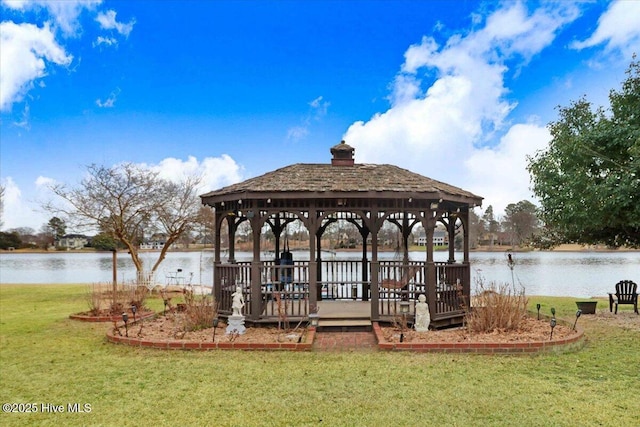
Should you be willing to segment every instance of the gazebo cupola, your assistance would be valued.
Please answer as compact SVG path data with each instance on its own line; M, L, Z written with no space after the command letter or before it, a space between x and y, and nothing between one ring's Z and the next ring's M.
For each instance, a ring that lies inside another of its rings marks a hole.
M343 140L338 144L332 147L330 151L331 151L332 157L331 164L334 166L353 166L355 162L354 161L354 148L349 145Z

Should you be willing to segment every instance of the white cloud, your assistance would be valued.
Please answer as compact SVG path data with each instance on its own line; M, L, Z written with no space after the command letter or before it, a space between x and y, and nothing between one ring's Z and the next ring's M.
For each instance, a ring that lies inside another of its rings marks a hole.
M22 101L24 97L35 85L37 80L47 76L47 71L53 65L68 67L74 59L63 44L64 38L81 36L80 18L83 12L88 11L95 13L96 7L102 0L76 0L54 1L39 0L27 1L12 1L2 0L3 6L19 12L36 11L35 18L39 23L16 23L8 20L0 23L1 42L0 57L0 111L9 111L14 103ZM116 21L116 11L110 10L105 13L99 13L97 20L103 29L112 29L127 37L132 30L135 20L125 24ZM99 36L94 43L94 47L100 45L111 46L118 43L115 38ZM108 106L111 100L102 101L103 106ZM63 38L59 38L60 32Z
M28 227L33 228L36 232L47 220L47 216L40 208L39 204L32 200L27 200L22 190L12 177L7 177L2 179L2 184L5 188L3 199L2 225L4 230L12 229L22 227ZM40 198L50 195L47 184L54 182L48 178L39 177L31 190Z
M370 120L353 123L342 138L356 149L356 160L360 162L393 163L414 171L473 191L486 198L488 203L496 205L489 197L516 203L528 193L528 174L524 168L526 148L513 138L527 135L527 147L538 147L548 142L543 129L532 125L516 125L509 129L508 116L517 103L507 98L509 91L505 84L505 74L509 71L506 62L526 63L552 42L560 28L578 16L577 10L570 4L548 5L529 13L522 3L513 3L499 9L486 18L484 26L463 35L452 36L441 46L433 37L424 36L420 43L409 47L405 53L405 61L394 81L390 96L391 108L375 115ZM509 163L509 184L495 187L504 179L504 172L495 170L508 161L506 156L520 156ZM497 134L507 131L503 139L492 148L491 143ZM482 175L478 174L474 167L482 164Z
M11 9L23 11L32 10L45 9L53 19L56 27L60 29L65 36L74 36L78 34L80 27L78 19L83 10L87 9L91 10L101 3L101 0L75 0L53 1L48 0L14 1L3 0L3 4Z
M115 38L111 37L106 37L98 36L96 40L93 43L93 47L99 46L102 45L113 46L118 44L118 42Z
M295 126L291 128L288 129L287 134L287 139L293 141L298 141L304 138L309 134L308 125L304 125L306 126Z
M115 105L115 103L120 92L120 88L118 88L112 92L111 93L108 98L103 101L101 99L97 99L95 104L99 107L104 108L113 108Z
M19 120L20 121L14 121L13 124L15 126L26 130L30 130L29 118L30 114L30 108L28 103L25 103L25 105L21 116Z
M508 204L524 200L534 201L531 196L529 175L525 172L527 164L526 156L533 156L537 151L545 148L552 137L547 128L534 124L518 124L511 127L507 133L501 138L499 144L492 148L483 148L475 151L464 161L465 179L468 183L466 189L481 195L486 198L485 206L491 204L496 212L503 211Z
M0 110L4 111L10 109L13 103L21 100L29 89L33 88L33 81L46 76L47 63L63 66L68 66L74 57L67 53L64 48L56 42L54 35L48 25L40 28L32 24L16 24L9 21L0 23L0 40L2 47L0 51Z
M200 161L194 156L189 156L186 161L181 159L173 158L165 158L156 165L146 166L158 172L160 177L175 182L179 182L189 176L202 176L202 180L199 188L201 193L215 190L224 186L236 183L242 180L242 167L236 163L234 159L224 153L219 157L207 157Z
M52 186L56 184L56 180L52 178L42 176L38 176L38 177L35 182L36 187L43 189L47 189Z
M313 121L320 122L327 114L330 102L324 100L322 95L307 103L310 108L300 125L289 128L287 132L287 139L291 141L296 142L307 137L310 132L310 127Z
M584 41L576 41L570 46L579 50L586 48L593 47L605 43L605 50L610 51L619 50L626 58L630 58L633 53L640 53L640 2L636 1L615 1L610 4L608 10L598 19L598 26L592 35Z
M331 104L327 101L323 101L323 96L320 96L313 100L314 101L309 102L309 106L315 111L315 118L318 120L325 116L327 114L328 108Z
M109 10L106 12L102 12L97 15L96 20L100 25L102 29L108 29L106 30L114 29L120 34L126 37L128 37L134 26L135 20L133 19L127 23L117 22L116 18L117 12L113 10Z
M185 160L174 158L165 158L158 163L151 165L142 163L138 165L158 172L160 177L175 182L179 182L190 176L202 176L202 180L198 189L198 195L235 183L240 182L243 178L243 167L228 155L223 154L218 157L207 157L199 161L195 156L190 156ZM39 176L34 182L32 187L28 188L23 192L16 182L10 177L2 178L2 184L5 188L3 199L4 207L2 214L3 230L21 227L30 227L37 231L49 219L46 213L40 207L44 202L55 198L49 188L58 183L54 178ZM27 200L23 194L32 194L28 198L34 200Z

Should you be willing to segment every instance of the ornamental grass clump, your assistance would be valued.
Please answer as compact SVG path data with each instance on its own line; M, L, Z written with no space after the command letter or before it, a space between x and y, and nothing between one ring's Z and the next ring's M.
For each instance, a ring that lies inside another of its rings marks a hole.
M129 283L121 285L116 285L115 290L112 283L103 282L101 283L93 283L87 289L85 300L88 306L90 315L97 316L105 314L118 315L124 311L129 310L131 306L135 306L138 311L144 309L149 290L144 286L139 286L134 283Z
M520 329L521 322L527 315L527 308L528 300L525 294L524 288L517 289L513 286L507 284L497 285L494 281L486 285L482 279L478 279L476 285L476 292L474 296L471 309L465 316L465 323L469 332L482 333L487 333L503 331L516 331Z
M105 297L104 294L103 284L97 283L93 283L88 287L86 292L85 297L89 310L89 314L93 316L101 315Z
M210 328L213 323L213 319L217 317L217 306L211 295L195 295L193 291L186 289L184 292L184 312L181 318L181 327L182 331L187 332L195 331Z

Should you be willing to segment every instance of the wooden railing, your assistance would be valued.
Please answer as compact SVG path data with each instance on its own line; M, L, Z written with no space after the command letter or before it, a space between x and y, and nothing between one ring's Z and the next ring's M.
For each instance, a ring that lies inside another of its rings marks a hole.
M469 275L469 265L461 263L433 263L436 278L432 281L427 279L428 270L426 262L410 262L406 264L395 261L380 262L379 274L380 282L378 308L378 312L381 318L400 316L400 301L409 301L409 314L413 315L416 300L420 294L424 294L432 310L431 315L432 320L457 314L463 313L469 292L469 286L465 284ZM433 305L429 302L433 299Z
M434 263L431 271L426 262L411 261L405 264L401 261L380 261L378 265L379 290L378 295L378 314L380 318L394 317L400 313L400 301L410 301L410 315L413 313L417 296L424 293L432 309L431 316L433 320L463 312L469 293L469 265L460 263ZM259 318L264 320L285 315L289 317L304 317L308 315L310 290L309 285L309 267L307 262L295 261L292 265L280 266L271 261L261 262L259 269L261 294ZM364 276L362 260L331 260L322 262L319 269L321 278L317 285L322 287L321 299L341 300L369 299L371 282L362 278L371 278L370 264L366 264ZM242 290L246 303L242 313L246 316L251 316L251 262L241 262L234 264L221 264L216 267L215 282L219 287L216 291L220 313L231 313L232 295L238 286ZM433 276L433 280L428 279L429 270Z
M427 274L425 262L417 262L411 261L407 263L400 261L381 261L379 264L379 270L378 275L380 284L379 291L378 312L381 318L393 317L400 314L400 301L410 301L410 311L413 310L414 302L420 293L426 293L426 281Z
M260 265L260 282L261 294L257 297L261 299L259 316L263 318L280 317L306 317L308 313L309 285L308 276L308 265L304 263L296 263L292 266L279 266L270 261ZM219 311L224 314L230 314L232 310L232 295L239 287L242 291L246 303L241 314L251 317L251 262L240 262L235 264L221 264L216 267L215 282L219 284L220 288L217 292L218 306Z
M247 303L250 299L250 265L244 264L225 264L217 266L214 275L215 288L214 293L216 296L219 312L223 313L230 314L232 310L232 295L236 290L239 287L243 293L244 298L246 302L242 312L244 316L250 315L250 304Z
M321 278L318 283L321 288L322 299L331 300L370 300L370 282L366 279L369 277L368 264L366 266L365 275L363 275L363 264L362 260L323 260L320 265Z

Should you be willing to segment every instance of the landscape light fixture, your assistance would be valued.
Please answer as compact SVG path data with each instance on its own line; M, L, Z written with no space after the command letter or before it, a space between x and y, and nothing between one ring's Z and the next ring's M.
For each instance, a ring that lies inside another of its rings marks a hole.
M557 323L556 318L554 317L552 317L550 321L551 331L550 336L550 340L552 339L554 328L556 327Z
M515 286L514 271L514 269L516 262L512 253L510 252L508 253L507 254L507 264L510 270L511 270L512 282L512 286L516 287Z
M125 334L127 338L128 336L128 314L125 312L123 312L122 315L122 319L124 323L125 327Z
M406 317L409 312L409 309L410 305L409 301L400 301L400 311L402 315L401 331L400 338L400 340L401 344L404 340L404 330L406 322Z
M319 317L318 313L310 313L309 316L309 321L311 326L315 328L318 326L319 322Z
M136 317L137 307L134 303L131 307L131 311L133 315L133 320L135 324L136 321Z
M540 313L541 305L539 302L537 305L536 303L537 313L537 320L540 320Z
M214 330L213 329L213 334L212 341L215 342L215 339L217 327L219 323L219 321L218 317L214 317L212 322Z
M575 321L572 329L575 330L578 319L581 315L582 314L582 310L578 309L576 312L576 319Z
M400 310L401 314L405 315L409 313L410 303L407 301L401 301L400 304Z

